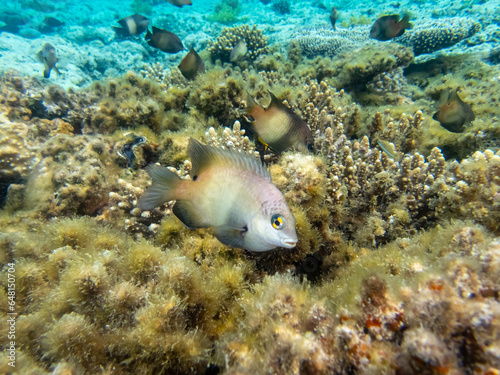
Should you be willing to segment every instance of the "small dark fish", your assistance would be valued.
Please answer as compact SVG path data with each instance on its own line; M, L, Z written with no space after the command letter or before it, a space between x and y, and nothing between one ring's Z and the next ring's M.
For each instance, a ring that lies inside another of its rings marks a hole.
M127 166L129 167L127 168L133 168L133 162L135 161L136 157L136 156L133 149L138 146L145 143L146 142L146 138L142 136L139 136L133 135L132 139L124 144L119 151L120 152L117 152L119 156L126 158L128 162Z
M333 7L330 15L330 19L333 29L336 30L336 26L335 25L338 18L338 12L336 7Z
M149 23L149 19L139 14L134 14L134 15L126 17L117 21L121 26L121 27L112 26L117 35L124 36L138 35L147 30Z
M191 6L192 4L191 0L167 0L168 2L177 7L181 8L186 5L187 5Z
M189 52L182 60L178 67L185 78L189 80L193 80L198 73L204 73L204 64L201 58L197 52L192 48L191 48Z
M248 102L246 119L250 122L252 128L258 136L258 140L267 147L271 148L274 152L279 153L283 152L293 147L297 150L303 152L312 151L313 145L313 138L312 133L305 121L286 106L270 92L271 102L267 108L257 105L251 95L248 95Z
M437 121L446 129L451 132L459 133L464 131L466 125L475 119L475 115L470 106L459 98L458 93L458 88L451 92L447 87L441 94L440 100L438 104L438 111L433 115L433 119Z
M376 39L380 41L386 41L402 35L404 34L405 30L414 27L409 21L410 17L407 13L400 21L399 18L400 16L396 14L393 15L383 16L376 20L371 29L370 34L370 38Z
M241 59L246 55L247 51L247 46L245 41L243 40L239 40L236 44L231 51L230 56L230 60L231 62L235 62Z
M153 32L151 33L148 29L145 39L150 46L159 49L164 52L169 53L176 53L183 50L184 47L180 39L177 35L173 33L153 26L152 28Z
M49 78L52 69L54 69L59 75L60 73L55 65L58 60L55 49L51 44L45 43L41 50L35 54L40 62L44 63L45 68L43 73L45 78Z
M48 16L44 18L43 23L47 26L51 28L54 28L63 26L65 23L53 17L49 16Z

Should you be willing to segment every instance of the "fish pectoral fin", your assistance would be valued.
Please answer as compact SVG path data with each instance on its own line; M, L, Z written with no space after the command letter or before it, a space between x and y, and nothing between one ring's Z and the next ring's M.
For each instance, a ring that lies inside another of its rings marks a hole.
M242 116L246 121L250 123L255 122L255 118L252 116L248 114L242 114Z
M191 229L200 228L206 228L210 226L207 222L205 218L193 204L192 202L184 200L177 200L173 208L173 212L177 218L182 221L185 226Z
M228 226L218 226L214 228L214 233L218 240L225 245L231 247L243 248L244 242L244 235L249 229L245 226L240 228Z

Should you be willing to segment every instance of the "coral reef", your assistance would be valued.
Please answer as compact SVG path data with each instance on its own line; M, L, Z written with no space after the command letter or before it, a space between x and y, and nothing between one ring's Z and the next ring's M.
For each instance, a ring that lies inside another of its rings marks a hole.
M302 74L314 74L318 80L325 80L334 87L338 88L342 88L348 91L361 91L365 90L366 86L379 75L386 72L390 72L399 67L403 68L407 66L412 62L414 57L411 49L394 43L386 43L381 46L377 45L366 46L356 51L354 59L352 53L347 52L339 54L334 59L324 58L317 58L312 61L316 64L316 68L313 73L306 69ZM301 69L300 65L297 69Z
M481 29L480 24L468 18L451 17L437 20L428 20L417 23L414 28L406 30L403 35L392 40L412 49L415 56L429 53L452 46L467 38L471 37ZM359 22L355 20L351 20L355 26L348 28L335 30L318 28L314 29L307 28L299 31L295 37L305 55L311 58L322 55L331 57L339 53L353 50L376 42L369 38L370 26L366 25L366 21ZM381 43L376 43L379 48Z
M243 25L230 28L224 28L216 41L210 41L209 44L208 49L214 60L219 59L223 62L229 62L229 58L231 51L239 40L242 40L246 43L248 51L246 55L246 58L253 62L259 55L268 53L267 39L256 26Z
M31 166L34 160L35 153L36 149L30 144L28 137L29 127L22 123L12 123L2 116L0 116L0 180L16 180L27 177Z
M161 64L145 66L140 74L131 73L77 91L42 85L35 80L11 75L1 77L0 132L6 136L0 150L9 149L27 169L2 164L2 171L20 177L8 187L5 209L0 210L0 275L6 276L10 262L16 266L16 324L18 373L224 374L330 374L334 373L393 374L493 373L499 368L500 288L500 151L480 144L460 160L449 159L429 141L432 100L447 84L463 85L464 100L477 102L478 119L471 125L493 138L498 128L485 93L496 83L481 83L482 76L497 76L494 65L471 65L464 71L433 81L401 70L414 59L411 49L389 42L381 47L361 47L355 60L340 53L336 59L302 60L295 48L290 62L279 53L254 60L255 69L212 67L189 83ZM192 169L185 153L190 136L211 145L253 154L265 162L274 184L282 191L294 215L299 240L296 248L257 254L221 245L209 228L191 231L172 214L173 201L151 211L141 211L136 203L150 182L144 166L158 162L185 178ZM261 101L268 100L268 89L307 122L314 136L314 153L285 152L281 155L257 152L253 135L245 130L246 91ZM8 306L7 277L0 277L0 310ZM0 373L9 372L5 338L1 338ZM366 95L379 95L385 108L372 97L359 104L352 99ZM142 140L128 149L135 157L122 156L131 139ZM0 332L8 331L8 321L0 320ZM450 69L464 61L448 61ZM255 32L246 25L241 33Z

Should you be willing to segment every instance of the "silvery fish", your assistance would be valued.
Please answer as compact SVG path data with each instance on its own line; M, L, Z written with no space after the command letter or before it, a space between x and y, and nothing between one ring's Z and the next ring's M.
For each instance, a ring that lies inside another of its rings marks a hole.
M269 174L261 162L249 155L204 145L191 138L188 147L188 154L192 163L191 180L182 179L165 167L153 165L147 168L153 180L152 184L139 200L138 205L142 210L150 210L171 200L177 200L172 211L188 228L212 228L219 241L228 246L241 248L258 252L267 251L277 247L292 248L296 246L297 236L295 229L295 221L281 192L271 183Z
M311 131L303 119L286 106L270 92L271 102L266 109L256 104L250 93L248 96L247 115L245 117L251 124L251 128L258 136L258 140L267 147L271 148L274 152L279 153L283 152L293 147L297 150L303 152L312 151L313 147L313 136Z

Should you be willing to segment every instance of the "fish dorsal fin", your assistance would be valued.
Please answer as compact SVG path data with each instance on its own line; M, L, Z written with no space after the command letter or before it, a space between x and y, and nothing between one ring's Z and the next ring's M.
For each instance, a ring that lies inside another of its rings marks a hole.
M290 111L290 109L286 106L284 105L282 101L277 98L271 91L268 91L269 94L271 98L271 101L267 108L268 109L270 109L272 107L278 108L286 111Z
M440 98L438 104L440 106L444 104L448 104L450 101L451 97L449 88L445 88L441 93Z
M165 31L165 30L158 28L154 26L152 26L152 28L153 34L162 33L166 32Z
M204 145L192 138L189 140L188 151L192 164L191 177L197 176L206 169L211 166L218 165L234 166L254 173L269 180L270 180L270 175L262 163L257 159L250 155L234 151L226 150L210 146Z

